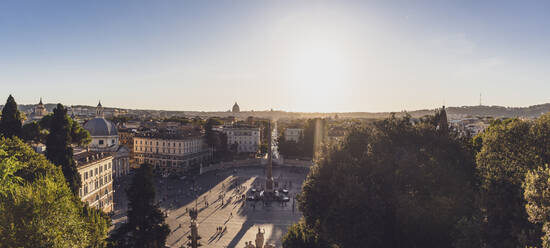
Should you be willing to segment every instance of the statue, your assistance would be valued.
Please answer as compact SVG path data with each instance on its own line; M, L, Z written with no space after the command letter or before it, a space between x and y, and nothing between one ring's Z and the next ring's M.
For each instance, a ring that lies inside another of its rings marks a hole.
M261 232L260 227L258 227L258 233L257 233L255 242L256 244L256 248L263 248L264 240L265 229L264 232Z

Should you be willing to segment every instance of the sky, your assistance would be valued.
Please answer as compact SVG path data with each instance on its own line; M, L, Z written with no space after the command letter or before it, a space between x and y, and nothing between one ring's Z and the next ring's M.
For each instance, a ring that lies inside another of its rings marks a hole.
M550 102L550 1L451 1L445 0L423 1L193 1L124 1L98 0L90 1L2 0L0 4L0 99L12 93L19 104L37 103L41 96L47 103L95 105L100 99L104 106L121 108L208 111L226 111L237 101L242 110L278 110L304 112L374 112L411 110L451 106L478 105L481 93L483 105L526 106Z

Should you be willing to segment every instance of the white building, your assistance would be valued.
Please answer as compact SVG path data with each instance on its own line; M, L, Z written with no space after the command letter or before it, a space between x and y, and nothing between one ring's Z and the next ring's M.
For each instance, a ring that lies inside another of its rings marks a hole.
M299 141L303 131L303 129L299 128L286 128L284 132L285 137L285 141L292 141L297 142Z
M242 153L254 153L258 152L260 145L260 128L254 127L224 127L223 131L226 133L227 137L228 149L230 149L235 143L237 146L237 152Z
M81 177L82 186L79 190L79 195L82 201L86 202L91 206L102 210L107 213L114 210L113 205L112 168L113 156L106 153L84 151L84 152L79 153L74 156L78 172Z
M159 172L164 174L184 172L196 166L198 168L199 165L208 163L212 157L212 153L206 144L204 136L200 134L180 135L174 134L170 135L166 135L154 133L152 134L148 133L146 134L137 134L134 138L134 157L139 164L146 163L153 165Z

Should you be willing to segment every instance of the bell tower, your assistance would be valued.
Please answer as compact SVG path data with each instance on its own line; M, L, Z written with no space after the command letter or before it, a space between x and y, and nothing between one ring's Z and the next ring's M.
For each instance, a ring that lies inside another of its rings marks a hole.
M96 117L99 118L103 118L104 116L104 108L102 106L100 100L96 108Z

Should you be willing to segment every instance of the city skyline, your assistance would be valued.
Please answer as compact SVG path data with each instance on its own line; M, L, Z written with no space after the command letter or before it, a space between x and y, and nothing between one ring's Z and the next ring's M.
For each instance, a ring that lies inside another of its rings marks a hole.
M0 3L0 30L4 35L0 40L0 84L7 94L13 94L19 104L35 104L41 96L45 102L95 106L100 98L106 106L134 109L148 109L190 111L227 111L236 100L243 110L265 110L274 109L292 112L385 112L436 108L442 105L456 106L477 105L481 91L484 105L523 107L550 102L546 92L550 91L550 59L550 33L546 29L550 23L548 2L513 3L509 2L384 2L274 2L241 1L237 2L110 2L106 1L80 2L7 1Z

